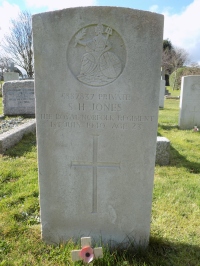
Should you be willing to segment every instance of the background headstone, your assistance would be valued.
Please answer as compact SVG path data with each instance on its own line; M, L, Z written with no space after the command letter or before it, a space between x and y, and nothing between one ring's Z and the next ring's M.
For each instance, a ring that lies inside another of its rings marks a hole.
M168 92L170 91L168 90L167 87L165 87L165 96L170 96L172 94Z
M161 69L161 80L165 80L165 70L162 66Z
M14 72L14 62L11 62L9 68L9 72Z
M179 117L179 125L180 129L191 129L195 127L193 126L197 126L200 127L200 76L196 75L197 76L190 75L192 76L186 76L182 77L181 84L180 108Z
M160 86L159 99L159 106L160 108L164 108L164 104L165 92L165 80L161 80L160 82Z
M128 244L131 240L137 245L146 246L149 240L153 182L155 161L160 81L160 70L162 46L163 16L154 13L117 7L83 7L33 15L33 28L35 76L36 110L38 152L42 237L47 242L54 243L82 236L90 236L94 239L113 244L120 243Z
M157 138L156 155L156 164L161 165L168 165L170 160L170 141L165 137L158 136Z
M21 115L34 116L35 114L35 102L34 85L34 81L32 80L26 80L24 81L15 81L5 82L3 85L3 114L6 115Z
M4 72L3 77L4 75L4 82L15 80L19 80L19 73L13 72Z

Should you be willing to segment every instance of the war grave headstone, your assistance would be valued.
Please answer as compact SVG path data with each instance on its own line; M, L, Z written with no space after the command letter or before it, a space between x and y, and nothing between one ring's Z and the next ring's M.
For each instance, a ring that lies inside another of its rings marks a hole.
M159 106L160 108L164 108L164 104L165 92L165 80L160 80L160 85L159 100Z
M32 80L25 80L23 81L13 81L5 82L3 85L3 113L5 116L8 115L18 115L35 116L35 100L34 85L34 81Z
M186 76L182 77L181 84L180 106L179 117L179 125L180 129L191 129L195 127L193 126L200 126L200 76L196 75L197 76L193 75L189 76Z
M36 112L40 195L42 238L49 243L58 243L72 238L77 240L81 236L90 236L95 240L102 239L102 243L125 244L131 240L137 245L146 246L149 240L153 182L155 161L160 81L160 70L163 34L163 16L149 12L124 8L110 7L83 7L38 14L33 16L33 31L35 74Z

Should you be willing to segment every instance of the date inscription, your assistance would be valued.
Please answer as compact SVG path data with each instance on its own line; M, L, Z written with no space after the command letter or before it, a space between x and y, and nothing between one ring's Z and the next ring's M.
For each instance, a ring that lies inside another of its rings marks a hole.
M119 93L114 94L94 93L89 94L85 93L62 93L61 97L64 102L64 113L44 113L40 114L39 119L47 124L49 128L56 129L63 129L76 128L74 129L84 128L100 130L110 129L113 130L142 130L151 123L155 120L154 116L148 115L131 114L127 114L127 109L125 109L126 103L129 104L133 99L132 95Z

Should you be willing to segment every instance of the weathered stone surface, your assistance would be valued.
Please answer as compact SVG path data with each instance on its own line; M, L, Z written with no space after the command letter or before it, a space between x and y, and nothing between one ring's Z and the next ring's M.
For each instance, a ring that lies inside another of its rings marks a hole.
M30 121L17 127L10 130L4 133L0 134L0 154L4 153L7 149L12 147L20 141L24 135L25 134L32 132L34 133L36 129L36 123L35 119L34 119Z
M45 241L54 243L82 236L90 236L94 239L102 239L103 243L111 241L112 244L133 241L138 245L146 246L149 240L152 194L155 160L160 81L160 67L162 47L163 16L148 12L123 8L109 7L87 7L67 9L48 13L33 15L33 28L35 67L36 110L39 174L42 236Z
M34 116L35 114L35 104L34 85L34 81L32 80L24 80L22 81L13 81L5 82L3 85L3 111L4 115L27 115Z
M180 129L191 129L195 127L193 126L197 126L200 127L200 76L198 75L192 75L190 76L186 76L182 77L181 84L180 108L179 117L179 125Z
M169 164L170 156L170 142L166 137L162 137L158 136L157 138L156 155L156 164L163 165L167 165Z

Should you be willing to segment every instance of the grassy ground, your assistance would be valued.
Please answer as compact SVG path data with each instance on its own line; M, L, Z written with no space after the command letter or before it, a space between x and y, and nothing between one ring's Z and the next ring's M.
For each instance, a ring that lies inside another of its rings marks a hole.
M104 251L104 258L94 262L94 265L111 266L194 266L200 265L200 153L200 132L194 132L191 130L179 130L177 126L178 122L179 100L169 99L165 101L165 108L159 111L159 121L158 134L167 137L171 142L170 161L170 165L166 166L155 166L155 180L153 196L152 218L151 225L151 237L149 246L147 251L135 250L131 247L125 251L116 250L110 251L107 247L103 247ZM66 244L61 244L56 247L44 244L40 238L39 210L37 173L36 150L36 140L35 135L31 134L24 137L22 141L16 146L8 151L5 155L0 157L0 265L74 265L70 258L70 251L81 246L77 246L71 241ZM83 265L78 262L75 265Z

